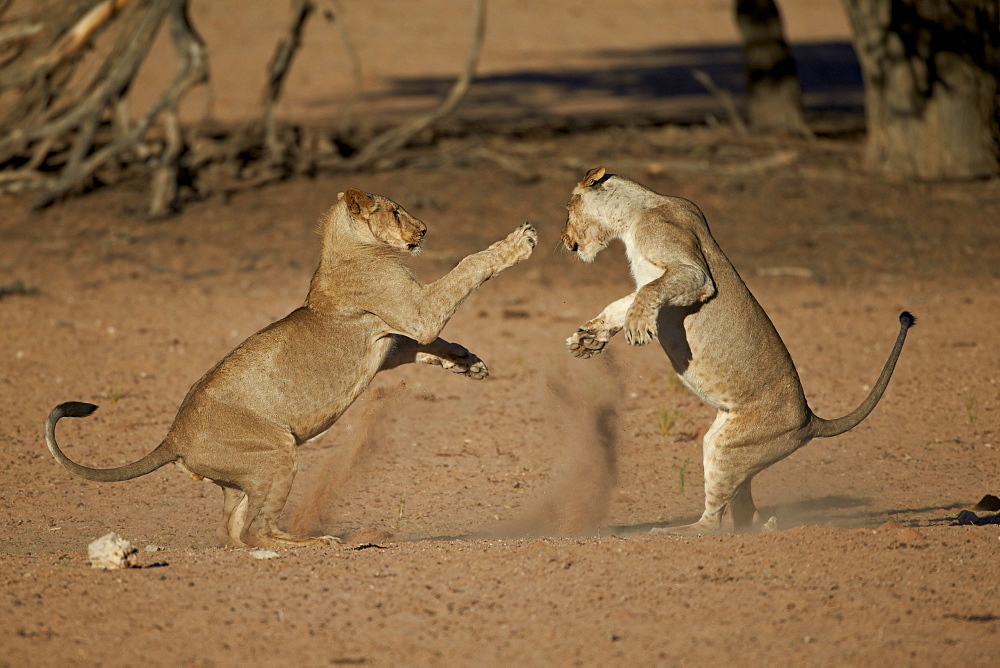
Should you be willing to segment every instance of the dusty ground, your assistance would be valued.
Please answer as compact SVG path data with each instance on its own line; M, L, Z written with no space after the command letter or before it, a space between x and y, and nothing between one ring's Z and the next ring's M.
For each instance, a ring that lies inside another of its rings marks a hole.
M175 219L151 225L134 217L146 198L142 184L105 191L32 215L20 197L0 199L0 286L20 288L0 298L0 440L4 464L0 477L0 665L306 663L646 664L655 663L990 665L1000 651L1000 606L996 600L1000 526L949 526L958 513L999 488L1000 183L907 184L861 173L860 118L849 109L812 115L826 133L814 142L739 139L725 128L661 126L629 108L629 95L580 87L573 105L622 119L620 126L587 132L474 135L419 152L421 164L385 174L319 177L194 204ZM45 451L41 425L53 405L72 398L102 405L90 419L61 422L60 435L73 458L109 467L135 459L159 442L188 386L243 338L300 305L317 258L314 221L339 191L351 185L386 194L429 223L428 250L411 265L429 281L527 219L536 223L542 240L532 259L483 286L448 325L444 337L464 343L490 363L492 378L476 383L430 367L387 371L320 443L302 447L298 481L285 519L288 526L342 536L343 546L292 550L266 562L214 545L222 493L169 467L129 483L102 485L74 478ZM919 316L883 402L866 422L842 437L815 442L756 478L756 501L781 529L774 533L696 537L647 536L648 528L693 521L702 508L700 439L714 414L674 381L662 352L614 341L605 359L573 360L561 343L577 326L631 288L619 245L583 266L556 247L571 184L597 163L700 204L716 236L772 318L797 363L811 405L821 416L841 416L860 402L889 352L903 308ZM494 26L515 25L512 12L523 11L524 42L496 44L520 52L524 70L599 67L592 51L726 43L728 2L708 3L682 27L650 2L632 2L617 16L618 46L599 30L615 17L587 14L593 3L493 3ZM139 547L142 569L100 573L87 566L86 544L113 529ZM793 39L843 40L821 10L812 24L794 1L788 4ZM456 157L482 147L522 165L522 180L493 160ZM567 21L575 25L549 46L529 34ZM469 117L511 116L485 94ZM608 405L617 417L610 438L601 435L597 416ZM667 116L675 99L663 92L648 95ZM506 60L497 53L483 64L494 75ZM528 94L565 98L537 83ZM573 17L554 16L556 5L575 5ZM530 102L544 120L545 97Z

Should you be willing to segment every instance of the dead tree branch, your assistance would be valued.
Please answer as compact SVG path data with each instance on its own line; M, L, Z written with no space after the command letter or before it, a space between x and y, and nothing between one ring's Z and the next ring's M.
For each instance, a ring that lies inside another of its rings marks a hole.
M285 80L297 51L301 45L303 31L316 6L312 0L293 0L292 19L286 37L279 42L274 55L268 67L268 74L263 103L263 112L262 119L265 147L271 162L279 162L284 149L278 139L274 116L274 108L283 91Z
M339 125L339 131L342 136L347 134L353 121L355 107L361 95L363 82L361 61L356 48L348 32L344 27L343 22L336 18L340 8L336 0L326 0L330 7L324 12L324 16L334 27L341 39L351 64L352 86L352 94L344 104L344 108Z
M453 85L448 94L438 107L423 115L401 124L376 136L356 153L345 160L334 156L319 162L323 165L360 169L370 166L378 160L402 148L418 134L451 114L465 96L475 75L480 55L486 24L486 13L485 0L476 0L474 12L472 40L464 69Z
M203 195L212 176L236 180L231 187L247 187L317 169L358 170L384 164L421 133L452 114L467 93L476 72L485 32L486 0L476 0L471 43L464 67L442 101L434 108L378 134L349 155L342 155L331 136L294 125L280 126L275 114L309 20L318 8L340 34L351 61L354 89L340 127L344 135L361 89L361 64L349 35L338 20L336 0L292 0L289 25L268 66L260 117L240 130L208 133L182 125L179 106L193 88L204 84L210 100L211 82L205 46L187 15L190 0L62 0L57 4L42 0L34 15L0 23L0 96L5 96L4 117L0 122L0 190L37 189L33 207L45 207L71 194L120 180L125 173L141 173L151 178L149 216L163 216L178 208L182 183ZM166 25L178 58L173 80L137 118L129 114L130 91L157 35ZM11 2L0 0L0 18Z

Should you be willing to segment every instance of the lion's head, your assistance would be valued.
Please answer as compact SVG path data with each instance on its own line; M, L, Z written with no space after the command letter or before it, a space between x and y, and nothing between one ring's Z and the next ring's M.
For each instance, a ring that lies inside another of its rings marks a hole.
M594 209L595 190L607 173L602 166L589 171L582 181L575 187L567 206L567 220L562 231L562 240L565 247L576 254L582 261L592 262L597 254L607 246L610 236L604 228L602 219Z
M427 229L425 224L412 216L392 200L378 194L369 194L355 188L351 188L338 195L338 199L342 200L352 216L363 224L375 239L392 248L415 255L420 252L421 244Z

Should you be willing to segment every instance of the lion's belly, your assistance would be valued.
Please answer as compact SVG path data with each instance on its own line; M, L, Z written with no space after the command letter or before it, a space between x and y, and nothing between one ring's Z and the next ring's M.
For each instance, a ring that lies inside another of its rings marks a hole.
M280 321L274 326L255 335L231 353L196 386L210 399L224 405L241 407L267 422L289 430L300 443L328 429L364 390L381 367L392 345L392 338L379 337L371 328L325 323L314 326L305 321L296 326Z
M315 370L317 383L310 392L302 396L290 426L298 441L303 442L313 438L329 429L366 389L380 369L392 345L392 338L386 337L368 343L367 347L346 359L342 357L327 365L318 359Z
M717 304L711 301L700 307L666 307L660 311L660 342L678 375L687 387L708 403L722 410L728 410L756 402L764 394L774 397L785 396L784 402L797 405L804 402L797 374L783 343L764 313L759 307L738 310L732 313L716 308Z

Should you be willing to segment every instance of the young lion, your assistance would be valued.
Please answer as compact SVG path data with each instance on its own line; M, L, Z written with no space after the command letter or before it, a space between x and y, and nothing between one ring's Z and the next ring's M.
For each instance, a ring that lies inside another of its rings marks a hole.
M56 406L46 421L46 442L54 457L74 473L94 481L121 481L147 474L171 461L198 479L207 478L224 489L224 507L219 537L230 546L289 546L332 542L335 538L293 536L277 528L296 470L296 447L329 429L368 385L378 371L411 362L434 364L478 380L487 377L487 366L461 346L436 337L468 295L488 279L530 257L538 236L527 222L503 240L462 260L450 273L432 284L420 284L401 262L403 253L417 254L427 227L388 198L349 188L321 218L321 257L303 306L248 338L200 379L188 392L168 433L159 446L135 463L111 469L96 469L78 465L63 454L55 439L55 426L60 417L86 417L98 407L73 401Z
M724 518L737 530L745 530L759 521L751 494L751 478L815 438L835 436L855 427L875 408L888 383L914 317L905 311L900 316L901 328L894 347L875 386L860 406L848 415L831 421L819 418L809 409L792 359L771 322L713 238L702 212L690 201L656 193L628 179L596 167L573 190L562 235L563 245L588 263L614 238L623 241L637 290L611 304L566 340L571 354L584 359L601 352L611 337L623 328L629 344L642 346L656 337L683 383L719 411L702 444L705 479L705 509L699 521L690 525L653 530L653 533L701 533L722 531Z

